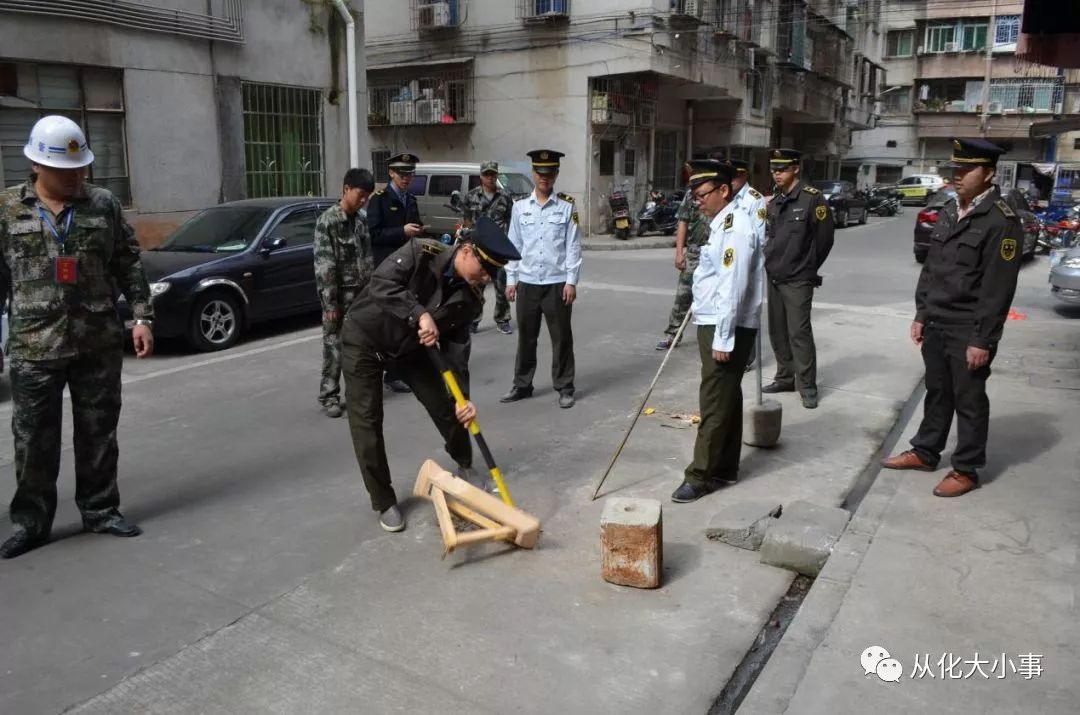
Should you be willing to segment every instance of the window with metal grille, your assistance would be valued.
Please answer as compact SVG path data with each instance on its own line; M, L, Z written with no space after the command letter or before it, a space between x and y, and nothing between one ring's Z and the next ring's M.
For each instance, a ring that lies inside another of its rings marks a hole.
M26 181L32 167L22 152L33 126L42 116L57 114L68 117L81 126L96 160L88 169L87 180L114 193L125 207L132 203L127 158L122 70L54 64L37 64L0 61L0 178L5 188Z
M635 176L636 172L636 150L631 148L625 148L623 154L623 176Z
M568 18L570 14L570 0L517 0L517 11L518 17L527 22L562 20Z
M368 127L474 124L474 83L472 62L441 66L385 68L371 71L368 76L369 106Z
M249 198L283 196L322 195L322 100L320 90L244 82L242 88L247 194Z
M886 56L891 57L909 57L913 55L914 51L914 44L915 30L896 30L887 32L886 51Z
M388 174L388 163L391 156L391 151L387 150L377 150L371 152L371 165L373 174L377 183L385 181Z
M998 16L995 21L995 37L994 46L1013 44L1017 42L1020 29L1020 15L1009 15L1007 16Z

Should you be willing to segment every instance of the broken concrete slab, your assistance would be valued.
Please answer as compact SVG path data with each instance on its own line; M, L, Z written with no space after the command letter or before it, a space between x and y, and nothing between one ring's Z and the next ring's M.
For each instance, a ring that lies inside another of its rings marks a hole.
M720 541L739 548L755 551L760 548L768 527L773 521L781 516L782 506L774 501L752 500L729 504L713 516L705 532L706 538Z
M796 501L786 506L780 519L775 520L769 525L761 546L761 562L813 577L819 574L837 541L843 532L850 517L850 513L840 508L819 506L805 501Z

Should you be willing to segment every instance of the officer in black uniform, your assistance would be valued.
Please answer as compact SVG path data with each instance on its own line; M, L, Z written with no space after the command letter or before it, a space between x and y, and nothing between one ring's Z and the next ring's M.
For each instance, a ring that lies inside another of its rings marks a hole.
M387 257L412 239L422 235L423 228L416 197L408 190L415 172L415 168L419 160L417 155L406 152L392 157L388 160L389 179L385 188L376 192L370 197L367 207L367 221L371 238L374 264L377 268ZM394 392L405 393L411 391L394 371L388 371L383 382Z
M834 233L832 213L820 191L800 181L800 152L789 149L776 149L771 152L770 167L777 188L767 210L765 260L768 288L768 330L777 366L773 382L762 389L766 394L799 390L804 408L817 408L816 353L811 322L811 310L814 289L823 283L818 272L833 247Z
M1021 259L1022 226L993 181L998 158L1005 150L983 139L954 139L952 162L946 166L953 170L957 198L946 204L939 214L916 290L916 314L910 330L911 339L921 350L924 361L926 391L923 420L909 450L883 461L885 468L934 471L948 437L954 412L957 420L957 445L952 457L952 469L933 491L936 496L957 497L978 487L978 469L984 466L989 422L989 404L985 386L1015 290Z
M503 231L488 217L480 217L472 234L454 247L429 239L411 239L382 263L348 311L341 332L343 369L350 431L359 466L374 509L380 513L380 523L387 531L401 531L405 526L392 485L382 430L383 406L380 379L386 369L393 368L421 402L445 439L446 450L465 474L472 468L472 451L466 426L477 414L472 403L456 409L441 376L427 355L424 347L437 345L458 378L463 391L468 395L471 324L482 312L481 290L510 261L521 257Z

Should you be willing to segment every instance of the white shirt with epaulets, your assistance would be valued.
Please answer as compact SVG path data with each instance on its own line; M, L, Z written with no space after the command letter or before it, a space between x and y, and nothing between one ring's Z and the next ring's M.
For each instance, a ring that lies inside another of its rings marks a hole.
M710 239L701 249L700 262L693 276L693 299L692 308L695 325L716 325L712 351L733 352L735 343L735 327L758 329L760 321L759 313L762 302L762 276L764 269L763 245L756 237L754 227L746 213L732 201L710 221Z
M541 285L564 283L577 286L582 260L582 246L575 205L553 193L546 201L540 202L535 192L514 203L512 211L508 237L520 254L521 260L509 262L506 267L507 285L512 286L522 283Z
M739 208L745 212L750 219L759 243L763 245L766 239L765 223L766 217L766 202L764 197L746 182L740 191L736 194L735 203Z

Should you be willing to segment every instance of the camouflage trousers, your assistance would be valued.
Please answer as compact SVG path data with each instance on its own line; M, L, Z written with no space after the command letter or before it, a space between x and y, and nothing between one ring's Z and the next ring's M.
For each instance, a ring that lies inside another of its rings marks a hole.
M686 267L680 271L677 282L674 302L669 319L669 324L664 332L669 336L674 337L691 306L693 297L692 291L693 281L693 275L699 263L700 249L696 247L688 247L686 251Z
M324 406L340 402L341 350L340 330L344 315L359 292L359 288L344 288L341 293L341 302L338 308L339 318L336 322L328 320L324 311L322 323L323 333L322 367L318 401Z
M64 386L69 388L72 406L74 455L76 483L75 500L87 528L97 527L119 518L117 426L121 407L121 382L122 348L117 346L67 359L37 361L11 359L12 425L15 456L16 490L10 506L11 520L16 529L46 537L50 532L57 505L57 482L60 464Z
M500 269L493 283L496 303L495 306L494 319L496 323L509 322L511 318L511 307L509 302L506 297L506 274L504 269ZM481 307L483 308L486 302L486 286L481 293Z

